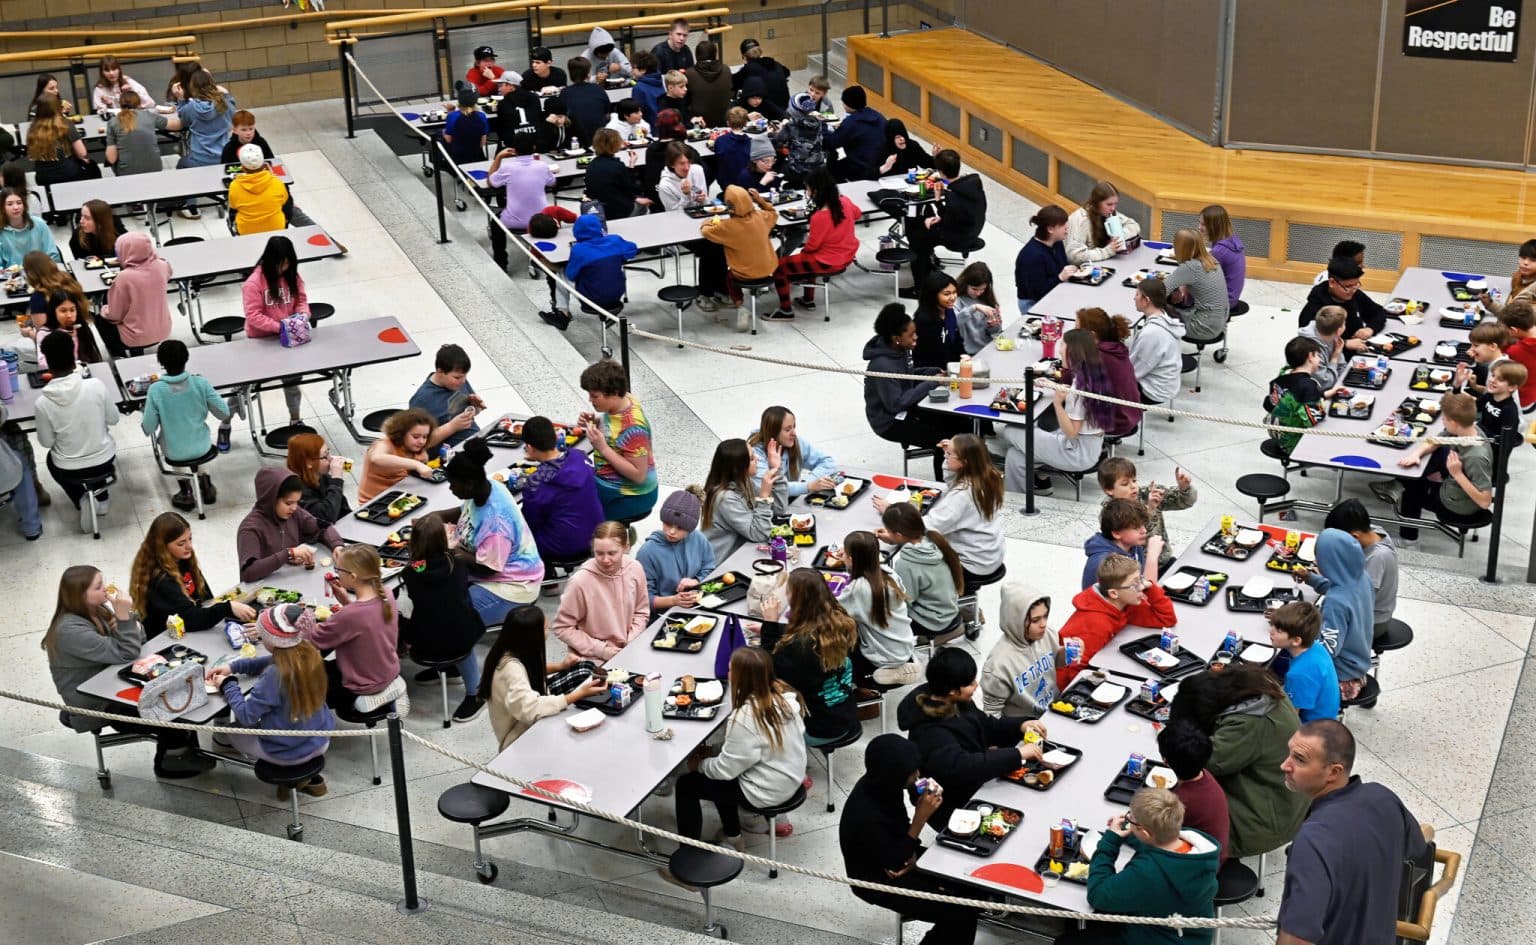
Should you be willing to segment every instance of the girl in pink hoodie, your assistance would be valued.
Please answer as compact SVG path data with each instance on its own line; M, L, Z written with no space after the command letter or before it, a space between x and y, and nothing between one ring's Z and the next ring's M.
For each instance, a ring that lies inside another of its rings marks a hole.
M310 315L304 283L298 272L298 260L292 241L287 236L273 236L269 240L253 272L244 282L242 292L246 337L251 338L276 338L280 333L282 320L294 314ZM283 391L291 426L300 426L302 398L297 377L284 379ZM230 421L226 420L220 427L217 443L220 450L227 452L230 446ZM239 395L231 395L228 400L232 415L243 411Z
M130 231L117 238L115 251L122 268L107 292L107 308L102 310L98 329L115 357L140 354L170 337L172 325L167 293L172 271L172 265L156 253L148 233Z
M644 631L649 621L650 603L644 571L640 564L628 555L627 527L618 522L606 521L595 530L592 544L593 556L571 578L564 592L553 626L553 631L573 653L585 658L607 662Z

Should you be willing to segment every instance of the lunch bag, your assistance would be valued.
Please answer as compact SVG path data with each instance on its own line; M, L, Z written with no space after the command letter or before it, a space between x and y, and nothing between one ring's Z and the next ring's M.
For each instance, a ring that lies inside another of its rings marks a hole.
M730 614L725 617L724 628L718 643L714 666L715 678L724 680L728 678L730 661L732 655L737 648L748 645L740 618L734 614Z
M748 588L747 599L749 616L761 618L764 613L763 605L766 600L777 595L787 582L784 564L769 558L756 559L752 564L753 576Z
M205 673L202 665L190 660L149 681L143 685L138 705L139 715L145 719L160 721L174 721L186 713L205 705L209 699L204 684Z
M294 347L309 343L311 339L311 327L308 316L304 313L296 313L280 320L279 339L282 347Z

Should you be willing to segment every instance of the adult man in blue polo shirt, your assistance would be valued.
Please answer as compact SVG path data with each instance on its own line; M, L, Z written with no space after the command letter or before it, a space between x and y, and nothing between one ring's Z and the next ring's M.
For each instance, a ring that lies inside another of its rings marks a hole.
M1391 790L1351 775L1356 743L1348 729L1337 720L1316 720L1303 725L1290 739L1288 756L1281 766L1287 789L1312 797L1312 806L1291 847L1279 915L1277 945L1392 945L1396 940L1396 911L1406 858L1423 856L1427 842L1417 821Z

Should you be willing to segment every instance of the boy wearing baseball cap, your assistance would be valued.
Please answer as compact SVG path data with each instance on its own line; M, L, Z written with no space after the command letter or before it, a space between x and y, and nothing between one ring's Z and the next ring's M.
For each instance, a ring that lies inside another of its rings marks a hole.
M474 88L479 96L491 96L495 91L495 82L505 71L496 63L497 57L493 47L486 45L482 45L474 49L474 64L466 70L465 79L466 83Z

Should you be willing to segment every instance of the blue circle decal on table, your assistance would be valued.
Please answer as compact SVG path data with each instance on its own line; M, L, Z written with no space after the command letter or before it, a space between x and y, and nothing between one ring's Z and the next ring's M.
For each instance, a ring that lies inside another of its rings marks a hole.
M417 121L421 117L419 113L409 112L402 112L401 114L403 118L409 121Z
M483 170L469 170L467 175L477 180L484 180L488 177L488 173Z
M1330 458L1329 462L1360 468L1381 469L1381 464L1373 458L1351 454L1337 455Z
M989 407L979 404L968 404L957 407L955 412L964 414L982 416L992 418L1000 416L998 412L993 410Z
M539 250L545 252L556 250L558 247L556 243L543 240L534 242L534 247Z

